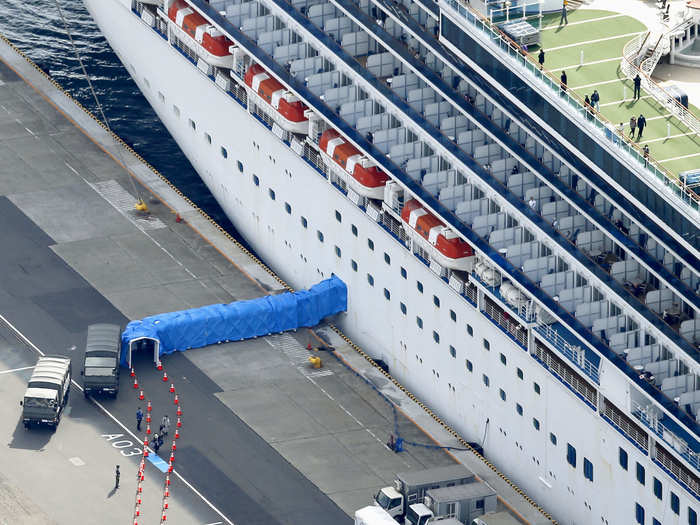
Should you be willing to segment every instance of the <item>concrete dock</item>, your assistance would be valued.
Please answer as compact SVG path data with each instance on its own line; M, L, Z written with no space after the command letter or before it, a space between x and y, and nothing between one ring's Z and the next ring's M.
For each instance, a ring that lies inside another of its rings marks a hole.
M5 403L0 414L8 445L0 451L0 490L0 523L124 523L131 518L137 460L115 447L116 440L137 442L134 413L140 404L124 373L119 398L91 402L73 393L68 414L55 434L27 432L21 427L19 400L38 351L71 355L74 373L80 370L87 326L96 322L125 323L151 314L256 297L285 290L285 285L131 151L127 149L5 41L0 41L0 247L0 394ZM327 325L312 332L307 330L189 351L166 357L168 372L175 379L186 410L168 523L306 524L349 523L354 510L367 504L378 488L390 484L396 472L462 462L499 493L501 501L529 524L549 522L542 513L490 465L471 452L414 446L397 455L384 445L396 428L407 441L463 448L463 444L438 420ZM160 380L147 356L135 356L143 388L155 393ZM322 353L323 369L308 368L306 343L318 346L322 338L336 349L333 355ZM161 493L163 474L150 464L146 470L152 501ZM174 409L167 396L152 396L155 420ZM151 211L145 216L134 211L136 193L145 199ZM123 487L113 493L115 463L121 462ZM143 523L156 523L158 507L149 503Z

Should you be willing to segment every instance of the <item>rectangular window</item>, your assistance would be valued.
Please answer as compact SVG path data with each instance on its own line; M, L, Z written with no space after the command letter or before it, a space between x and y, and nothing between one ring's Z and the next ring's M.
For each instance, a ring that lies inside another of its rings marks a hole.
M384 291L384 295L386 300L390 300L390 294L389 290L385 288Z
M507 359L505 355L501 353L500 356L500 360L503 365L507 365Z
M433 298L434 305L439 308L440 306L440 301L439 297L438 297L434 295Z
M421 329L423 328L423 323L422 318L421 318L417 316L416 319L417 326Z
M592 482L593 480L593 465L588 459L584 457L583 467L584 473L584 477L590 481Z
M401 276L405 279L407 279L407 272L405 268L401 267L400 270Z
M516 411L521 417L523 414L523 407L518 403L516 403Z
M457 321L457 317L455 312L452 310L450 310L450 317L453 322L455 322Z
M679 515L680 511L679 498L675 493L671 492L670 495L670 506L672 511L677 515Z
M367 275L367 279L368 283L370 286L374 286L374 279L372 275L368 273Z
M390 256L386 253L384 253L384 259L386 264L389 265L391 264L391 260Z
M661 501L662 497L663 490L661 481L654 477L653 480L653 491L655 496Z
M454 346L450 345L449 348L450 353L451 357L455 358L456 356L456 350Z
M407 309L405 304L401 302L400 305L400 309L403 314L406 315Z
M374 243L371 239L367 239L367 241L369 249L373 251L374 249Z
M473 337L473 329L471 325L469 324L467 324L467 331L468 335Z
M357 228L354 224L352 225L351 226L351 230L353 235L357 237L358 236L358 232Z
M420 281L416 281L416 285L419 292L422 293L423 293L423 285Z
M557 444L557 438L555 434L551 433L550 434L550 442L554 445L556 446Z
M637 479L640 484L645 485L645 468L639 463L637 463L636 470Z
M465 363L466 369L470 372L474 371L473 370L473 365L471 361L467 359L466 361L465 359Z
M697 513L692 508L688 507L688 525L697 525Z
M576 468L576 450L572 445L568 443L567 446L567 456L566 454L567 461L572 467Z
M438 332L434 331L433 332L433 338L436 343L439 343L440 341L440 337Z
M336 256L339 258L341 257L341 249L337 246L334 247L334 248Z
M487 375L483 374L482 377L483 382L486 387L489 387L490 383L489 378Z
M340 212L336 210L335 213L336 220L339 222L342 222L342 216Z
M661 525L661 522L655 518L652 518L652 525Z
M636 523L640 525L644 525L645 516L645 512L643 507L637 503L635 503L635 515Z
M353 270L353 271L357 272L358 268L358 266L355 260L351 260L351 266Z
M625 470L628 470L628 456L627 452L623 449L619 447L619 463L621 467Z
M488 340L487 339L483 339L483 347L488 351L490 351L490 344Z

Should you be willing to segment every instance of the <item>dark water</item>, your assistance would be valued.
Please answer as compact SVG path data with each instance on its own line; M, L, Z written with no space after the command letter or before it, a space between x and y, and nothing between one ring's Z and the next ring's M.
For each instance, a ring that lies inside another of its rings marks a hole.
M59 0L73 37L112 129L195 203L234 236L239 237L228 219L142 95L112 50L80 0ZM98 111L56 8L55 0L0 0L0 31L43 69L48 72L77 100L97 116Z

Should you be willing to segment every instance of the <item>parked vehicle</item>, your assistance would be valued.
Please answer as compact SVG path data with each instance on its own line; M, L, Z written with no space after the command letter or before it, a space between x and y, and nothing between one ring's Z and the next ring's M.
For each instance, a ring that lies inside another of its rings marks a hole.
M87 341L86 346L83 369L81 373L83 380L84 395L95 394L110 394L116 398L119 388L119 364L121 337L121 330L118 325L106 324L95 324L88 327Z
M397 523L391 515L384 509L375 505L376 506L368 506L360 509L355 512L355 518L354 525L397 525Z
M500 512L491 512L474 519L471 523L471 525L521 525L523 524L508 512L504 511Z
M440 525L444 525L446 519L453 519L462 524L469 524L474 519L482 515L486 512L495 511L498 505L496 492L482 482L474 480L472 482L460 485L427 490L423 502L410 505L405 518L406 523L412 525L425 525L439 521Z
M432 489L460 485L474 481L474 477L468 469L462 465L453 465L445 467L440 467L419 471L413 471L397 474L393 487L383 487L375 496L375 505L383 508L392 516L401 521L406 514L409 505L422 502L427 490Z
M29 428L33 425L45 424L57 428L63 410L67 404L70 392L71 370L71 363L68 357L57 355L40 357L35 367L23 399L20 403L23 408L22 418L25 428Z

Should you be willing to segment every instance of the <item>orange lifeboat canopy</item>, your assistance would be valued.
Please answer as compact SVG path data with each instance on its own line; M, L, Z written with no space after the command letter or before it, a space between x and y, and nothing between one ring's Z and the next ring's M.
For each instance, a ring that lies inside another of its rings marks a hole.
M321 150L337 164L353 177L361 189L360 193L371 198L382 198L384 187L389 178L382 170L375 166L365 166L366 159L355 146L350 143L334 129L329 129L322 134L319 143ZM371 191L371 195L366 192Z
M280 123L282 127L290 131L299 132L295 129L289 129L295 124L305 124L308 120L304 114L307 108L296 96L291 93L278 81L269 75L263 67L258 64L254 64L249 67L244 76L245 83L265 101L277 111L284 121L288 122L291 126L286 126Z
M209 53L218 58L230 56L229 48L233 43L185 2L181 0L176 0L170 7L168 11L169 18Z

